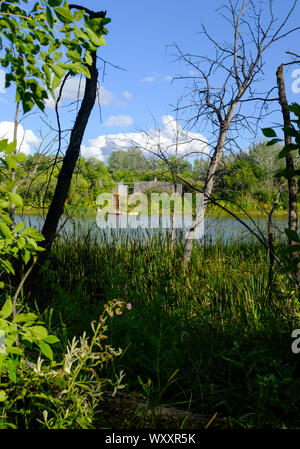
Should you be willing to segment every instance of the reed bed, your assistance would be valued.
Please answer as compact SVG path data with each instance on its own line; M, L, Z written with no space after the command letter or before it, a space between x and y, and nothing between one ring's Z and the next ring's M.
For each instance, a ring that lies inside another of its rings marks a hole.
M52 329L63 341L87 329L91 321L97 319L107 301L118 298L127 302L129 310L121 316L112 318L109 337L113 346L123 348L123 355L114 361L113 370L124 370L127 391L141 397L152 407L170 405L188 409L198 413L217 414L224 419L225 427L264 428L300 427L299 407L300 403L299 357L291 352L291 331L299 326L300 311L299 302L283 274L276 270L271 295L268 289L268 256L263 248L253 243L240 242L232 244L202 242L194 247L191 260L187 269L182 268L183 244L179 237L171 252L169 235L158 233L142 237L138 232L134 235L118 234L93 236L92 232L82 237L78 232L55 243L47 266L44 270L39 295L46 310L44 315Z

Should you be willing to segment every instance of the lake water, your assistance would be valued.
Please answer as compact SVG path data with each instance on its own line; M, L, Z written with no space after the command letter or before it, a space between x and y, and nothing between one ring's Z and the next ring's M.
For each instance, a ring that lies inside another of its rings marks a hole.
M117 237L126 236L140 239L146 239L159 231L163 233L170 232L170 229L166 228L169 224L165 221L159 223L155 222L155 228L151 227L150 217L141 217L140 223L140 227L136 229L136 221L140 219L139 217L127 216L110 217L110 227L107 227L103 217L96 219L96 217L86 216L88 217L76 217L66 220L64 216L60 221L59 228L65 223L63 227L58 231L62 238L74 235L83 237L89 234L94 238L102 239L104 235L108 240L113 236ZM241 223L230 217L219 218L206 217L204 221L202 230L204 239L214 243L217 239L226 242L256 241L256 238ZM242 219L246 224L257 233L259 233L258 228L265 237L267 233L267 219L263 217L253 218L253 222L249 219ZM24 221L26 225L34 227L41 231L44 221L44 216L23 215L16 217L16 221ZM275 237L279 238L284 236L284 230L287 226L287 218L275 217L273 220ZM186 223L184 228L181 223L177 223L178 229L175 231L178 237L186 234L190 223ZM159 224L165 226L162 228L158 228ZM202 236L199 233L198 237Z

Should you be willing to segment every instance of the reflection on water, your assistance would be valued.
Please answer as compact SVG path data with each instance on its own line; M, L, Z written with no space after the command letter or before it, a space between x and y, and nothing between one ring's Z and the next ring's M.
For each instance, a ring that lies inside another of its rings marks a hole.
M58 234L63 237L75 235L83 237L89 235L93 238L103 238L104 235L108 240L113 237L127 236L131 238L136 238L140 240L148 238L159 231L163 233L170 232L171 220L166 221L165 218L160 223L154 222L151 228L151 222L150 217L145 216L141 217L129 216L110 216L110 228L104 221L104 217L98 218L96 223L96 216L89 216L85 217L75 217L67 220L62 229L60 228L67 218L63 217L60 221L58 229ZM257 239L240 223L232 218L215 218L209 217L204 220L203 236L205 240L211 241L213 243L217 240L222 240L223 242L246 241L254 241ZM255 218L252 223L250 219L242 219L246 224L258 234L260 231L265 237L267 232L267 218ZM24 221L26 225L34 227L41 231L44 221L44 217L40 216L24 215L16 217L16 221ZM273 219L274 225L274 235L278 238L284 236L284 230L287 226L287 219L276 217ZM190 222L183 223L176 221L176 234L178 238L184 237L190 225ZM135 228L138 221L139 227Z

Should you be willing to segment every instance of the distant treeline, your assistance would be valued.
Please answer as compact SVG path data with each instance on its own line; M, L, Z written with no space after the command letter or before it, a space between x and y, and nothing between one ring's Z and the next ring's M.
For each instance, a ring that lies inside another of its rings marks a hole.
M180 178L186 180L187 184L183 186L183 192L192 191L190 184L201 190L204 184L208 165L208 157L202 157L191 161L179 157L176 162L175 156L170 156L164 160L153 157L146 157L138 148L132 148L127 151L121 150L113 152L106 163L94 158L85 159L81 157L76 167L68 197L67 207L73 207L77 205L81 208L95 209L97 196L102 192L111 192L116 186L117 182L152 181L172 181L171 170L176 171ZM282 147L278 145L268 147L265 142L259 142L248 150L238 153L224 155L215 181L214 194L219 200L231 203L233 208L236 203L249 210L265 208L269 208L275 200L278 189L282 179L273 177L282 165L282 160L278 160L278 154ZM47 209L54 191L60 166L61 160L54 161L54 156L37 154L29 155L16 171L16 179L18 183L18 193L22 196L25 207L34 210ZM8 170L1 162L0 169L0 181L2 185L6 183ZM283 191L279 205L279 209L283 209L287 203L287 191Z

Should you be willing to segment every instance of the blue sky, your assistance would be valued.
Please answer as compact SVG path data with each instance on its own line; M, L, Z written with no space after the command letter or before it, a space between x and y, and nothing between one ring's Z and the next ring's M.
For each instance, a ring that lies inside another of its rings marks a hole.
M107 14L112 20L108 27L107 46L100 49L98 54L107 61L125 70L119 70L107 64L103 75L103 63L99 61L99 80L102 86L101 99L101 123L98 105L94 110L84 137L84 148L88 151L89 146L96 146L100 136L113 136L136 132L140 129L149 130L152 126L155 119L163 128L162 117L174 115L173 107L182 93L188 81L184 80L171 82L172 77L181 75L190 76L190 68L177 60L171 44L176 43L184 50L195 54L212 55L212 47L200 32L202 22L217 40L231 40L231 31L217 10L226 0L213 0L206 2L191 0L184 2L165 0L140 1L104 0L100 2L93 0L80 0L80 4L94 10L107 10ZM265 55L266 62L263 87L271 87L275 82L275 70L280 63L289 60L284 51L289 50L300 53L299 46L299 30L296 33L275 44ZM38 136L39 130L45 133L46 129L42 119L51 121L55 125L53 110L50 103L47 112L47 118L40 113L29 117L21 123L25 130L31 130L34 136ZM0 122L12 121L14 115L13 92L11 88L5 92L0 93ZM292 72L300 68L295 66L286 73L287 94L289 101L300 101L300 93L295 92L295 83L300 76L300 71L293 75L298 77L292 79ZM274 12L278 17L283 18L291 1L274 0ZM64 126L69 127L75 117L67 106L61 112ZM300 13L300 5L298 5L289 23L291 28L299 25ZM280 115L276 114L263 126L269 126L273 122L280 119ZM33 135L29 140L32 150L35 143ZM69 89L70 99L76 82ZM197 128L196 131L205 135L205 131ZM0 131L6 127L0 123ZM294 93L291 89L294 80Z

